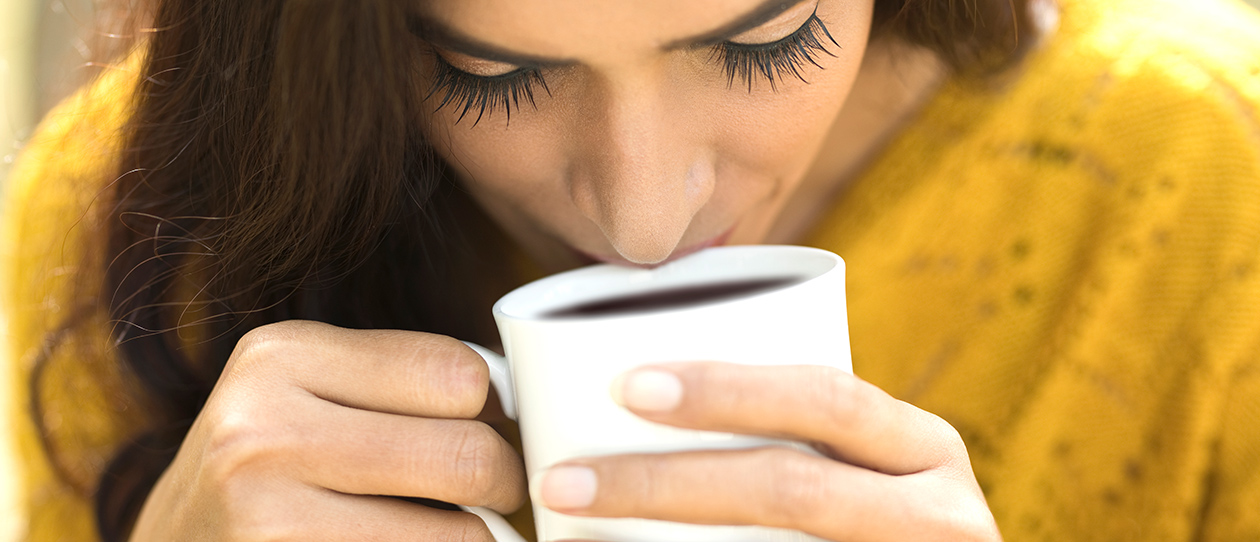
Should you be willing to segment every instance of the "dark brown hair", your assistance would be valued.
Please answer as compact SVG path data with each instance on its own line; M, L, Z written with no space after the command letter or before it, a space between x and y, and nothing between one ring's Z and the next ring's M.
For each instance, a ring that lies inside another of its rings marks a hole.
M1030 0L875 0L872 39L889 38L932 51L957 73L974 77L982 77L996 74L1018 62L1037 37L1031 21Z
M427 84L413 71L422 49L406 27L405 2L394 0L252 0L248 2L157 0L152 7L152 34L143 40L146 50L110 202L103 214L102 249L87 257L96 268L83 279L103 295L82 301L114 322L117 355L156 417L106 467L95 489L97 526L104 541L124 541L145 497L169 463L208 396L237 340L250 328L287 319L312 319L346 327L420 330L476 340L493 339L488 304L514 282L502 237L469 199L420 137L426 111L420 106ZM989 74L1016 61L1026 43L1026 6L1023 0L876 0L873 39L890 38L933 50L960 73ZM33 407L39 412L38 370L32 380ZM76 319L73 328L96 320Z

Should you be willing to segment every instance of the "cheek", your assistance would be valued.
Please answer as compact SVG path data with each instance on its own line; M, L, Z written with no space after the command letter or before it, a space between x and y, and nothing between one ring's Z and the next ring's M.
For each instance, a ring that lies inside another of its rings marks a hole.
M809 85L794 79L781 85L778 93L754 90L752 94L736 89L726 91L720 99L722 105L712 111L710 118L721 123L722 128L716 139L720 160L718 165L720 169L752 173L761 179L792 183L799 179L813 162L834 121L845 102L856 78L864 48L859 44L837 52L837 58L826 58L825 70L814 69L805 73Z
M740 89L713 88L703 102L691 101L692 122L703 123L708 138L681 137L674 143L710 149L701 153L711 156L718 168L743 170L778 177L804 166L812 157L843 102L848 89L844 77L819 77L809 85L797 84L776 94L754 90L751 94ZM563 130L538 120L549 115L541 108L513 118L507 127L500 116L486 120L474 128L467 126L467 121L455 124L440 113L433 123L430 136L439 155L460 172L464 180L474 187L513 192L535 192L541 185L562 180L566 174L569 155L563 147ZM696 139L710 139L707 143Z
M778 179L790 177L809 165L843 101L843 88L828 88L813 85L787 96L776 96L764 99L727 98L733 104L724 111L739 111L738 115L725 115L720 137L716 140L720 167L751 171L766 176Z
M455 116L446 111L437 111L430 124L429 135L436 151L459 175L461 180L481 199L488 197L543 200L545 191L540 191L543 185L556 184L562 178L565 165L564 155L554 136L554 130L544 122L546 107L540 100L538 111L527 105L527 111L513 111L510 122L499 112L474 126L466 120L455 124Z

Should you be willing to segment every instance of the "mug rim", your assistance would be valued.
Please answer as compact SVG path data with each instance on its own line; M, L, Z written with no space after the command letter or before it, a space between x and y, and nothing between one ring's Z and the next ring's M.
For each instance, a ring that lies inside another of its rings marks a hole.
M493 316L518 321L545 322L570 322L605 321L611 319L629 319L698 310L760 298L765 295L805 286L844 267L843 259L829 251L812 247L789 245L733 245L708 248L658 267L649 269L620 266L605 263L582 267L542 278L518 287L500 298L493 306ZM723 278L741 280L800 278L780 286L735 297L645 311L629 311L575 318L548 316L561 308L578 306L588 302L693 285L721 283ZM697 275L696 266L711 266L716 263L739 264L732 267L710 268L707 275ZM596 290L595 285L605 286Z

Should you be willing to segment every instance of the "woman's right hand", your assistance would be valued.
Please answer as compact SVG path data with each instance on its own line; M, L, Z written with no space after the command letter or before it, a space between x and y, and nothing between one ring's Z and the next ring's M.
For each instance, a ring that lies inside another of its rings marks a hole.
M489 374L485 362L467 346L452 338L416 332L342 329L320 323L293 321L264 326L250 332L238 343L217 384L174 459L149 496L130 539L134 542L181 540L247 541L396 540L493 541L483 522L471 513L441 510L384 496L421 497L510 513L525 501L525 477L522 460L512 447L485 423L475 421L487 398Z

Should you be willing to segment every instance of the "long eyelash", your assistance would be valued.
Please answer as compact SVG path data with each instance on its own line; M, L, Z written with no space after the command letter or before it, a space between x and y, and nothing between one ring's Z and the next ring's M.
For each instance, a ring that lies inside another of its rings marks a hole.
M746 84L750 93L754 80L760 78L767 80L772 91L777 91L777 83L790 75L803 82L808 83L801 71L807 62L822 70L817 60L819 53L834 57L821 38L825 36L826 40L837 47L841 48L815 13L795 32L775 42L751 45L726 42L715 46L711 59L723 64L727 77L728 88L732 87L737 77Z
M437 68L430 91L426 97L426 101L439 92L445 92L435 111L452 104L460 112L455 124L463 120L471 110L477 109L477 117L472 126L477 125L483 117L501 107L505 110L508 123L513 108L519 108L522 101L527 102L536 109L534 86L540 86L550 97L550 91L538 68L521 68L505 74L490 77L473 75L454 67L439 55L435 53Z
M772 43L751 45L726 42L715 46L711 60L721 63L726 73L728 87L732 87L737 76L751 93L754 81L759 78L765 79L773 91L777 91L777 84L789 75L803 82L808 83L801 71L806 62L822 70L817 60L819 53L834 57L821 38L841 48L817 15L813 14L804 24L790 35ZM460 110L456 123L461 122L475 107L477 114L473 127L488 113L493 114L500 106L504 110L509 123L513 107L518 109L523 100L536 109L534 86L541 87L550 97L550 91L538 68L523 68L501 75L489 77L470 74L454 67L438 54L434 53L437 69L426 101L439 92L445 92L435 111L451 105Z

